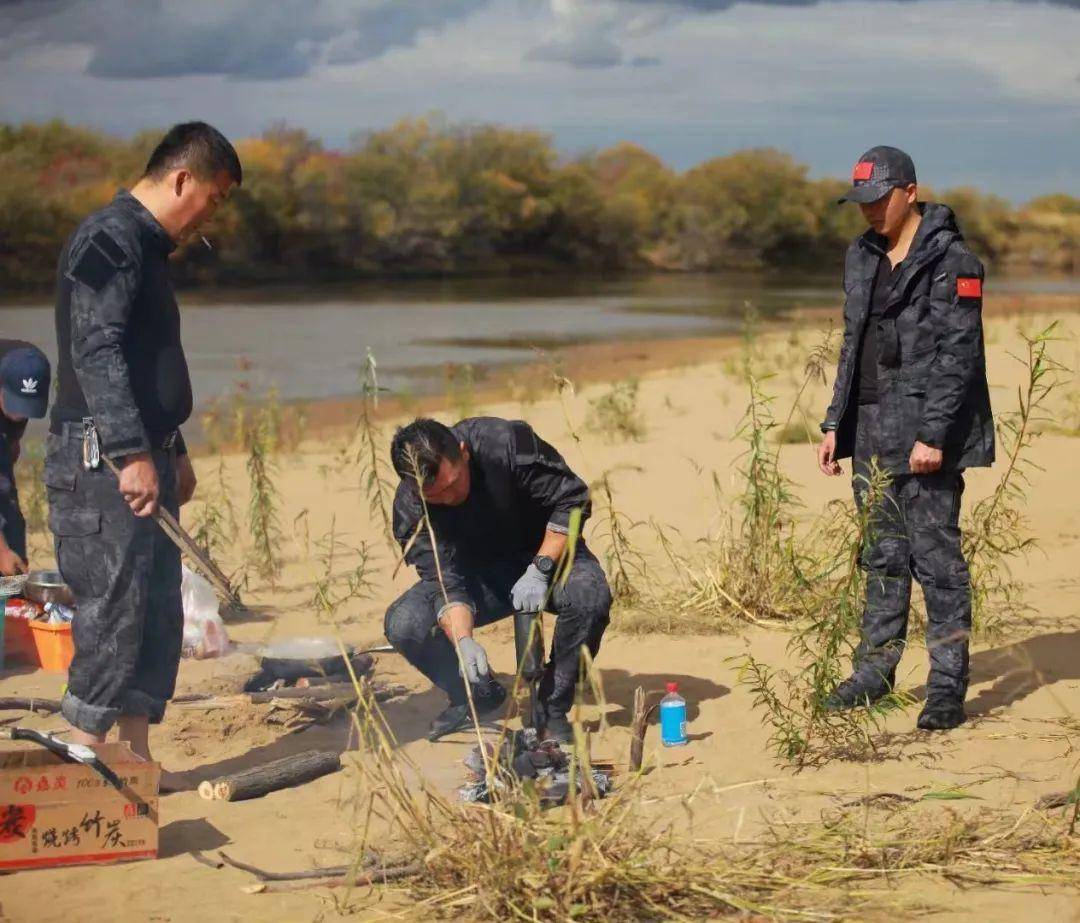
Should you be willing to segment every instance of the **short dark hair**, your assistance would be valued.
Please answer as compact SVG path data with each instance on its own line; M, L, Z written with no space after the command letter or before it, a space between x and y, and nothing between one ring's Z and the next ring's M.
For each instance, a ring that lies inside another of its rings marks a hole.
M462 457L460 441L450 428L432 418L417 418L406 426L398 428L393 438L391 446L391 458L394 469L403 480L415 481L418 473L424 486L433 483L443 458L455 461Z
M159 142L149 158L144 175L159 180L165 173L184 166L201 179L210 179L223 171L228 173L238 187L242 184L242 169L239 157L234 147L222 133L205 122L195 121L174 125Z

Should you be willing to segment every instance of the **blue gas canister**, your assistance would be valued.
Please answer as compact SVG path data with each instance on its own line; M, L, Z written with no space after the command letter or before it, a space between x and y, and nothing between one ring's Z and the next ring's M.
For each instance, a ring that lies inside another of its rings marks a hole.
M667 685L667 695L661 700L659 708L661 731L661 737L663 745L669 747L686 745L688 741L686 734L686 703L684 698L678 694L678 684L670 681Z

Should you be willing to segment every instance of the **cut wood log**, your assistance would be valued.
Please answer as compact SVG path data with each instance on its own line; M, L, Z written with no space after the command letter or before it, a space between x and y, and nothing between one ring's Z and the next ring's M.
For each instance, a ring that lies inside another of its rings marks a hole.
M36 697L0 697L0 710L24 710L52 714L60 711L60 702L56 700Z
M202 783L198 786L200 795L207 800L237 801L260 797L269 793L310 781L341 769L340 754L328 751L308 751Z
M1063 807L1073 802L1077 797L1077 789L1044 795L1036 801L1035 807L1040 810L1045 810Z

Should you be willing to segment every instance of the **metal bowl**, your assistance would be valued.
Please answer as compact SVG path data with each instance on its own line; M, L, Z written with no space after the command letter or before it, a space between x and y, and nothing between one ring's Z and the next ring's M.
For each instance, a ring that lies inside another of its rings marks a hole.
M0 600L12 596L19 596L22 592L28 579L27 575L19 574L9 576L0 576Z
M57 571L33 571L29 574L22 594L25 598L44 606L51 602L56 602L69 607L73 607L75 603L71 590L63 581L61 574Z

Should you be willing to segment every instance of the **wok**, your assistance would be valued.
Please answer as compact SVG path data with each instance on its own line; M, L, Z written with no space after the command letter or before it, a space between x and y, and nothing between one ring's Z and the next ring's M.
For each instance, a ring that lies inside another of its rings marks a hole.
M347 668L338 641L328 638L309 637L291 639L271 644L263 648L260 664L263 675L269 678L294 681L303 677L323 676L347 674ZM349 660L358 676L367 673L373 664L370 653L347 646Z

